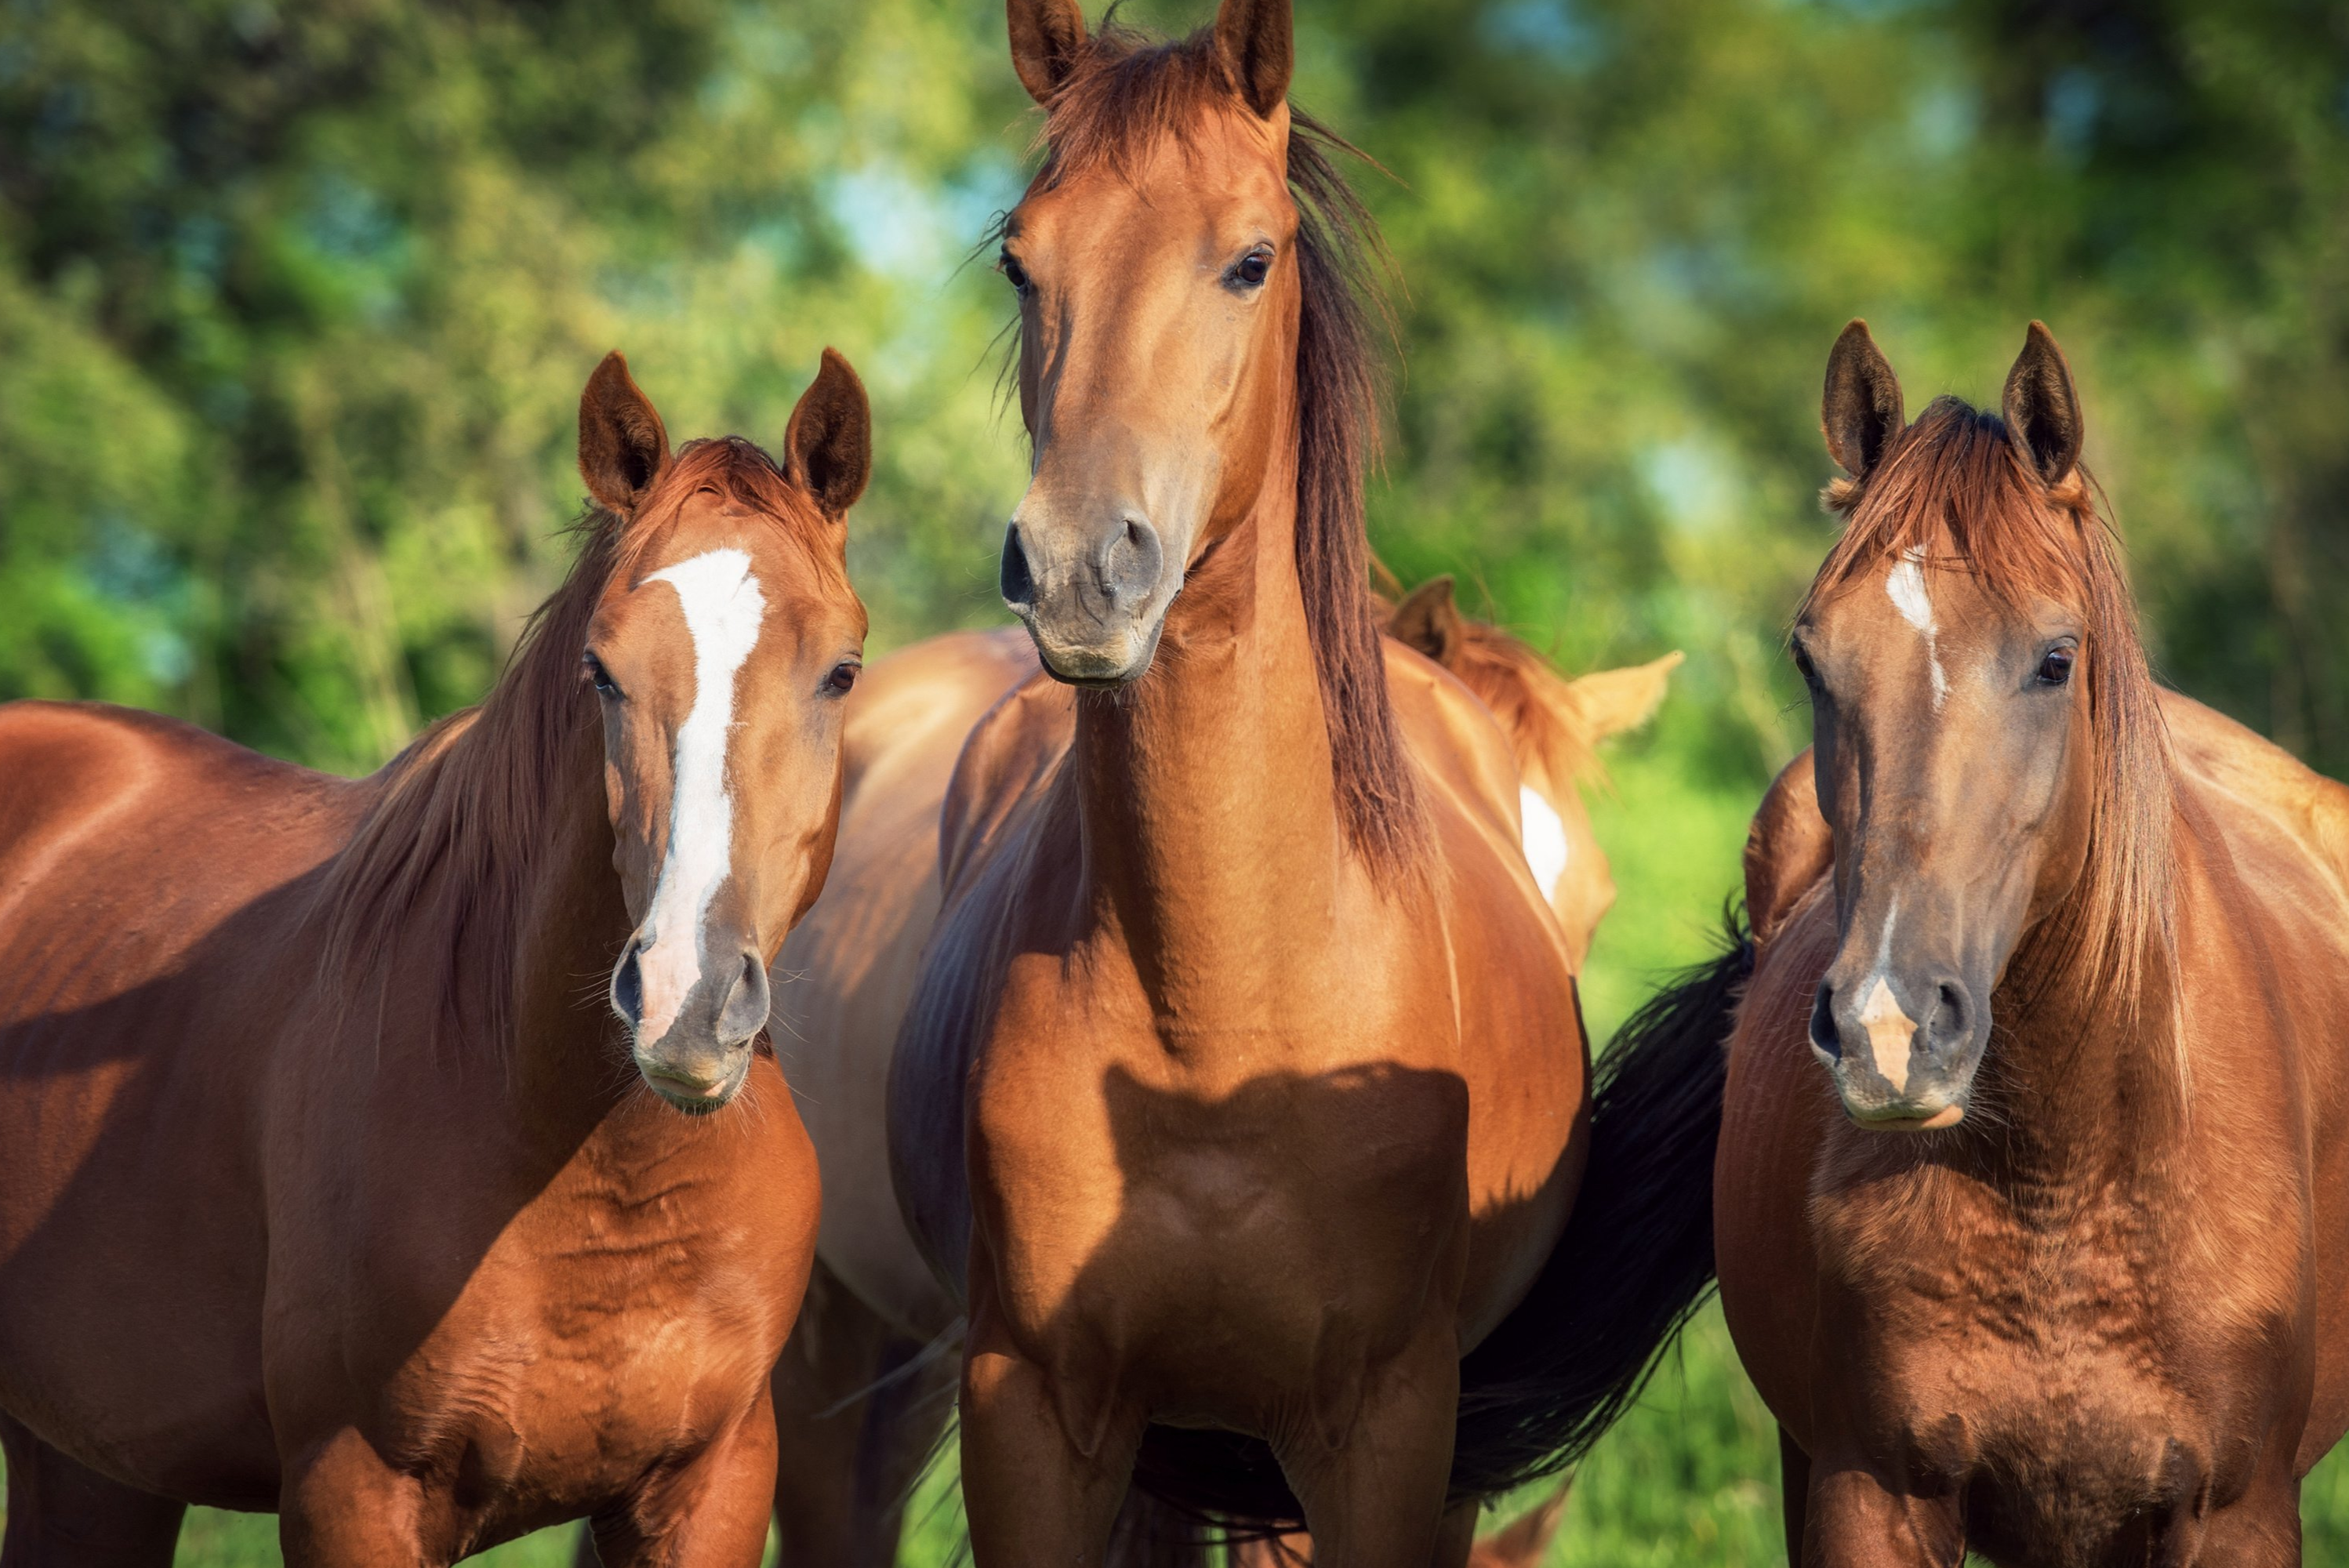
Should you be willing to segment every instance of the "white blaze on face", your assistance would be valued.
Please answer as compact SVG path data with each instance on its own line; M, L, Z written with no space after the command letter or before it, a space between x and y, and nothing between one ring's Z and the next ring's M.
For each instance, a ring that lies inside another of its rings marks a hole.
M702 928L708 907L730 868L731 804L725 779L736 676L759 639L765 602L745 552L722 547L651 574L646 581L667 583L676 592L695 649L693 707L677 733L668 836L647 918L639 929L639 969L642 985L641 1039L657 1042L666 1035L705 965Z
M1531 787L1521 785L1522 842L1526 858L1545 899L1553 901L1568 862L1570 850L1562 820L1547 800Z
M1921 563L1924 553L1922 547L1912 547L1887 575L1887 593L1897 610L1924 638L1928 651L1934 711L1940 711L1947 700L1950 686L1937 648L1938 626L1925 585Z

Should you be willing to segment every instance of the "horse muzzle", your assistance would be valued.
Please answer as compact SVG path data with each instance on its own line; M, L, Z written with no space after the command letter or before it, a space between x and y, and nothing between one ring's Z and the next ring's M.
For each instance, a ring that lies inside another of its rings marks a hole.
M1857 1126L1873 1130L1936 1130L1957 1125L1964 1118L1988 1031L1987 1011L1973 1001L1974 990L1957 975L1913 975L1877 969L1845 981L1833 969L1819 987L1810 1024L1810 1044L1834 1080L1847 1114Z
M1141 677L1153 662L1172 593L1165 585L1167 555L1157 530L1133 508L1124 508L1100 528L1046 527L1029 518L1016 518L1007 530L999 577L1003 599L1028 628L1047 672L1066 683L1089 686L1119 686Z
M771 1000L764 965L756 950L744 947L730 962L708 964L678 1002L657 1009L660 1016L647 1019L643 942L633 938L615 970L610 989L612 1005L631 1031L632 1057L646 1084L674 1108L690 1114L707 1114L730 1103L747 1079L756 1037L766 1026Z

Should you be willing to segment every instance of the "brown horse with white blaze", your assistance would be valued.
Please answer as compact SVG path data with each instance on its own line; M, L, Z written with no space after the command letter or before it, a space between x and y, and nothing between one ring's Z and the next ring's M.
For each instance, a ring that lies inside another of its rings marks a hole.
M1806 1564L1952 1568L1970 1553L2013 1568L2298 1563L2298 1482L2349 1424L2349 793L2237 725L2152 683L2114 542L2080 460L2083 422L2069 368L2035 322L1994 416L1944 397L1909 425L1893 371L1858 322L1836 345L1824 398L1828 448L1849 474L1827 492L1847 527L1795 622L1792 647L1814 700L1814 753L1774 787L1749 845L1749 901L1763 946L1735 1036L1717 1177L1720 1290L1742 1357L1782 1426L1789 1556Z
M1020 299L1019 402L1035 446L1033 479L1005 541L1002 584L1049 672L999 703L965 746L943 812L944 904L892 1062L890 1124L897 1191L916 1237L969 1312L962 1388L962 1471L974 1550L980 1563L1100 1563L1130 1480L1202 1512L1308 1523L1323 1563L1412 1567L1465 1561L1478 1499L1553 1457L1571 1429L1631 1383L1695 1286L1671 1238L1599 1230L1557 1245L1592 1149L1586 1057L1567 953L1519 849L1517 769L1488 712L1439 666L1380 638L1369 595L1360 487L1374 400L1371 355L1349 281L1361 211L1285 99L1291 50L1287 0L1226 0L1212 31L1154 47L1110 26L1090 36L1072 0L1011 0L1014 64L1047 112L1044 166L1005 225L1003 270ZM1671 1120L1703 1130L1719 1097L1717 1052L1641 1060L1691 1094ZM1709 1213L1709 1130L1661 1182L1686 1218ZM1522 1357L1464 1381L1464 1354L1498 1337ZM1622 1308L1604 1323L1555 1310L1578 1286ZM1496 1334L1541 1278L1540 1331ZM1464 1408L1507 1414L1463 1429Z
M614 354L581 400L580 467L596 503L581 555L481 707L441 721L375 777L344 781L266 759L171 720L101 707L22 703L0 717L0 1438L6 1444L8 1564L168 1564L186 1503L277 1512L292 1563L445 1563L522 1532L587 1514L611 1563L755 1564L765 1533L775 1449L767 1380L804 1290L818 1210L813 1156L765 1041L768 962L823 885L838 812L842 714L865 625L843 569L845 515L870 467L865 396L845 362L831 353L792 418L781 466L739 438L670 448L659 417Z

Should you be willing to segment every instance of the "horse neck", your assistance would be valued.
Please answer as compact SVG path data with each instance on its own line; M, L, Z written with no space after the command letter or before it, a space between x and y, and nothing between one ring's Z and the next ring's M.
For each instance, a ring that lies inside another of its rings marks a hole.
M554 789L542 804L539 845L519 910L512 974L486 979L509 988L512 1026L511 1076L520 1101L533 1117L564 1125L601 1116L619 1086L631 1078L618 1025L603 999L603 984L626 940L630 923L613 860L612 835L605 799L604 744L599 727L583 723L565 737Z
M1123 693L1089 695L1080 702L1074 747L1084 872L1092 907L1117 927L1163 1014L1201 1022L1262 1006L1300 947L1327 943L1343 854L1322 696L1295 562L1296 461L1293 434L1282 441L1249 516L1190 576L1172 607L1151 673Z
M2146 956L2140 996L2133 1009L2100 996L2090 976L2091 957L2058 935L2085 911L2085 890L2076 888L2054 914L2037 923L2018 949L1992 1008L2011 1021L1999 1026L1991 1048L1997 1056L1992 1104L1985 1107L1998 1165L2008 1183L2022 1196L2038 1195L2059 1208L2115 1185L2136 1189L2167 1170L2190 1108L2192 1087L2179 1037L2181 1015L2172 1006L2176 982L2170 955L2153 951Z
M413 905L410 950L437 984L438 1006L429 1010L428 1056L499 1076L502 1093L468 1095L473 1106L573 1140L605 1109L622 1078L616 1022L600 1002L599 984L626 938L629 920L612 861L601 728L570 677L568 627L541 628L508 678L440 754L419 764L442 770L433 783L453 800L451 837L438 844L429 892Z

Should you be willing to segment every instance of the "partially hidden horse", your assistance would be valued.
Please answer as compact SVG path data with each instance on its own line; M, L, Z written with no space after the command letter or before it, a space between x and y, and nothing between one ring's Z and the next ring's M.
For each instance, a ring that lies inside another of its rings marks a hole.
M1308 1526L1325 1564L1464 1563L1478 1501L1562 1460L1618 1408L1710 1274L1710 1159L1725 1016L1636 1041L1595 1118L1568 957L1520 851L1516 760L1483 705L1431 661L1379 637L1369 598L1361 486L1375 377L1348 269L1362 256L1359 208L1285 97L1292 49L1287 0L1226 0L1214 28L1172 46L1087 28L1072 0L1011 0L1013 62L1046 112L1044 165L1005 224L1002 268L1020 301L1019 391L1035 467L1005 542L1001 585L1048 670L999 703L966 742L942 813L944 902L891 1062L888 1115L897 1195L934 1270L968 1313L960 1392L961 1478L979 1563L1100 1561L1133 1480L1173 1508L1214 1520Z
M1040 670L1029 635L1012 628L938 636L874 661L849 703L845 744L847 780L837 856L824 893L787 942L775 967L780 1048L826 1174L818 1262L803 1315L778 1369L774 1395L783 1457L778 1468L776 1518L784 1567L885 1568L895 1562L904 1502L949 1414L958 1364L948 1345L959 1310L923 1262L891 1193L884 1105L889 1061L922 954L942 901L936 841L948 786L964 738L995 704ZM1595 772L1598 746L1651 717L1681 655L1568 679L1506 630L1459 613L1448 576L1421 583L1387 614L1387 634L1445 666L1485 702L1509 738L1520 769L1524 851L1577 967L1616 891L1579 791Z
M438 723L374 777L345 781L262 758L171 719L93 705L14 704L0 717L0 1356L9 1564L169 1564L186 1503L276 1512L291 1563L444 1563L533 1527L589 1515L610 1563L755 1563L766 1532L775 1447L769 1380L806 1283L818 1212L815 1160L765 1039L771 957L823 885L836 823L844 696L856 674L866 619L844 573L845 514L869 471L869 413L854 371L829 350L787 428L781 466L740 438L669 447L661 419L615 354L596 370L581 400L579 465L595 502L580 555L482 705Z
M1599 924L1616 900L1617 888L1582 799L1581 786L1599 778L1598 744L1646 723L1663 700L1671 671L1683 661L1678 651L1639 665L1565 677L1527 644L1496 625L1459 613L1452 579L1447 575L1430 579L1403 597L1387 618L1387 634L1445 666L1486 705L1509 739L1519 769L1522 841L1528 864L1560 924L1571 965L1580 974Z
M1773 788L1748 844L1749 904L1762 947L1734 1036L1716 1187L1720 1293L1741 1357L1781 1426L1789 1560L1811 1565L1954 1565L1970 1553L2012 1568L2299 1563L2298 1481L2349 1426L2349 792L2238 725L2152 682L2114 539L2080 459L2084 427L2071 373L2051 336L2034 322L1995 415L1943 397L1908 424L1898 380L1861 323L1849 326L1830 359L1823 412L1844 531L1795 623L1791 646L1812 695L1815 748Z

